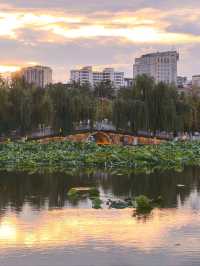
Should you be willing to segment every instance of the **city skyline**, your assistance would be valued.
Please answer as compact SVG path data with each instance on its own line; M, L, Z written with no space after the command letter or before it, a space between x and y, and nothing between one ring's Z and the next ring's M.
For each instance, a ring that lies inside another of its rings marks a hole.
M0 72L17 70L21 67L35 65L48 65L54 70L54 81L66 81L69 77L70 69L86 65L92 65L102 69L106 67L112 67L120 71L125 72L125 76L132 76L132 66L135 58L147 53L160 51L177 50L180 54L180 60L177 74L190 77L199 74L199 63L196 59L199 53L200 37L200 2L192 0L192 4L184 0L179 3L172 1L163 2L163 1L130 1L125 4L122 0L108 1L87 0L83 1L60 0L52 2L43 0L38 3L32 0L26 1L6 0L2 0L0 6L0 47L2 52L0 56Z

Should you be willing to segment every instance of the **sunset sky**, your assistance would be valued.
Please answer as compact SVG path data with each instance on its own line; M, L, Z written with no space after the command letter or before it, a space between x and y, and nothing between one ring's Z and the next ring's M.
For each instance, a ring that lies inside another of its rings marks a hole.
M84 65L94 65L99 68L110 66L126 72L126 76L132 76L132 65L135 57L148 52L176 49L180 52L179 74L190 76L193 74L200 74L200 0L170 0L166 1L160 0L61 0L0 0L0 72L17 70L21 66L38 64L47 65L53 68L54 72L54 81L66 81L69 77L69 72L71 68L75 68Z

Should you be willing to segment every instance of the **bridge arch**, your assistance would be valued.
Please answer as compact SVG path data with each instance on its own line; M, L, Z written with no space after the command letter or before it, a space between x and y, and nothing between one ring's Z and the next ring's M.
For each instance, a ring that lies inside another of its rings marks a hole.
M112 139L111 138L108 133L103 132L101 131L102 132L98 131L100 132L95 132L90 135L90 137L93 137L96 143L102 145L108 145L113 143Z

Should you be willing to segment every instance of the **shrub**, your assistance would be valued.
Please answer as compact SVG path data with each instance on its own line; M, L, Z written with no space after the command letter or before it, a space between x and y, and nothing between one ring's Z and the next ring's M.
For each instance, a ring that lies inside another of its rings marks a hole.
M98 197L96 197L92 199L92 208L96 209L100 209L101 208L102 200Z
M147 197L143 195L139 195L141 196L136 197L136 208L137 212L150 212L152 209L152 204L151 200Z

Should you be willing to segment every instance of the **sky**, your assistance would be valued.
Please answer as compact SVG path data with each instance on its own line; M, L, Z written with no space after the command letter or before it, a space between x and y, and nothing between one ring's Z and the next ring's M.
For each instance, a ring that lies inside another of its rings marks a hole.
M130 0L126 1L122 0L0 0L0 72L15 71L21 67L38 64L50 66L53 70L53 78L54 82L60 81L64 82L68 80L70 69L76 68L86 65L92 65L97 69L101 69L109 66L125 72L125 76L132 77L132 66L135 58L143 54L151 52L170 50L177 50L180 54L180 58L178 66L178 74L190 77L195 74L200 74L200 0Z

